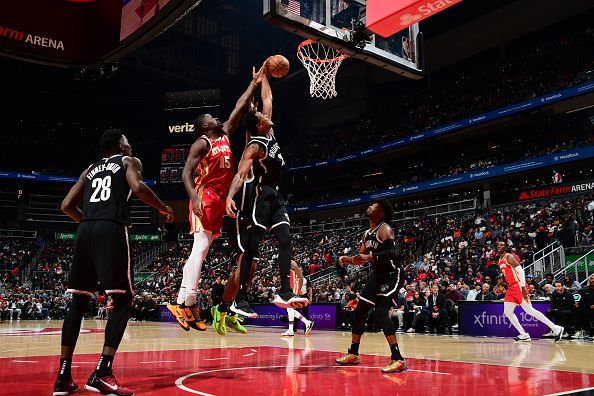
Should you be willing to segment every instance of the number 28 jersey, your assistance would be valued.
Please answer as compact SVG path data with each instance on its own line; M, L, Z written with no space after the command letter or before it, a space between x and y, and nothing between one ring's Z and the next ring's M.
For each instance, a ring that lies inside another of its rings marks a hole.
M89 167L84 182L83 217L81 221L106 220L130 225L130 204L129 202L131 191L126 179L126 171L123 162L125 156L121 155L115 155L108 158L104 158L96 162Z

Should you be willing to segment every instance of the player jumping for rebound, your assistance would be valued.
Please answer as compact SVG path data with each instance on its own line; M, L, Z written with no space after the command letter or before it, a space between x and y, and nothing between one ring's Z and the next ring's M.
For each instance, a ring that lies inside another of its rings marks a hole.
M253 224L250 229L246 251L242 256L240 268L240 290L235 301L240 300L245 309L253 312L245 300L245 289L253 260L259 257L259 246L266 230L270 230L279 243L279 252L278 259L281 277L281 286L280 293L276 295L273 302L281 308L295 307L300 308L308 304L307 298L298 297L291 291L290 282L291 241L289 225L289 219L283 197L279 189L284 161L272 128L272 94L266 73L261 74L261 95L263 107L262 112L252 109L245 117L246 129L251 138L242 155L237 172L227 196L227 213L232 219L236 217L237 207L233 199L245 181L250 179L250 172L253 172L254 182L254 201L251 216ZM227 334L224 328L227 309L220 306L212 308L213 326L219 334Z
M228 120L221 124L218 119L208 114L200 115L194 124L200 136L192 146L183 170L182 179L190 200L190 233L193 234L194 240L191 253L183 269L183 276L176 304L171 304L167 306L182 328L187 332L192 328L202 331L206 330L206 325L201 321L196 299L202 266L213 240L220 236L225 210L225 201L233 176L233 159L229 140L229 136L236 128L241 119L243 111L248 105L261 80L263 67L257 72L253 70L251 83L238 101ZM198 175L193 178L194 171ZM230 317L227 321L235 319Z
M504 298L504 314L520 334L514 338L517 341L531 341L530 335L523 328L514 312L517 305L521 305L525 312L547 325L555 335L555 342L560 340L564 332L564 328L553 323L542 313L534 308L531 303L528 293L525 286L525 276L524 271L517 257L506 252L506 242L500 241L497 245L497 250L500 257L498 263L508 285L508 289Z
M72 358L80 331L81 322L87 311L98 281L114 303L105 330L105 339L99 363L86 384L85 389L105 395L122 396L132 396L133 392L119 384L112 372L113 360L125 331L130 314L134 292L132 286L133 279L128 234L130 223L130 197L132 193L145 203L155 208L162 214L167 216L167 221L173 221L173 210L161 201L143 181L141 160L131 156L131 147L120 129L108 129L101 136L101 147L105 157L91 165L81 175L62 202L62 211L79 224L77 232L73 263L69 276L67 291L73 294L62 329L60 368L53 392L53 396L66 396L78 391L78 387L71 377ZM82 201L83 212L76 206Z
M336 360L337 365L354 365L360 363L359 354L360 341L365 329L365 323L370 309L375 307L374 317L377 326L381 328L390 347L391 357L389 364L380 370L384 373L395 373L405 371L407 367L398 346L395 326L389 315L390 306L395 305L394 299L398 297L398 291L404 283L404 275L401 265L400 251L396 245L394 231L387 222L391 221L393 216L393 210L390 203L384 199L373 203L366 211L369 222L369 230L365 231L360 248L360 253L355 256L340 256L339 264L361 265L370 261L372 267L368 280L360 295L360 300L354 312L352 332L352 343L347 354Z
M308 287L307 280L303 275L303 273L295 261L291 261L291 286L294 293L300 296L307 295L311 304L313 291L311 287ZM296 318L304 323L305 327L304 334L307 335L311 332L315 321L309 320L296 310L292 308L287 308L287 312L289 324L288 330L281 335L290 337L294 336L294 319Z

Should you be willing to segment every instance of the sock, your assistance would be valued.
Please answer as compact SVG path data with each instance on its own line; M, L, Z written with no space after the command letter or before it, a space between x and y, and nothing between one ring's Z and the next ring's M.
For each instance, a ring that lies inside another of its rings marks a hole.
M402 356L398 347L398 344L392 344L394 345L390 345L391 355L391 360L404 360Z
M101 377L108 376L112 374L112 369L111 369L114 357L115 356L111 356L102 354L99 360L96 370L97 376Z
M349 347L348 352L349 354L358 355L359 353L359 347L360 343L352 343L350 349Z
M60 379L68 381L71 379L71 368L72 358L61 358L60 361L60 371L59 369L58 379Z
M291 332L295 331L294 330L294 322L289 322L289 326L288 330Z
M220 312L229 312L229 304L223 301L218 306L219 313Z
M182 285L179 290L177 300L177 304L180 305L184 303L186 298L186 287Z

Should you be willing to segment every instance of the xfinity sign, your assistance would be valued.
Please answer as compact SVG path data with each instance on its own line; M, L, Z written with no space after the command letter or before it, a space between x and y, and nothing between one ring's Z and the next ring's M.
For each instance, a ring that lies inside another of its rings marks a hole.
M185 124L177 125L169 125L168 128L170 134L179 133L195 132L195 128L194 124L191 124L186 122Z

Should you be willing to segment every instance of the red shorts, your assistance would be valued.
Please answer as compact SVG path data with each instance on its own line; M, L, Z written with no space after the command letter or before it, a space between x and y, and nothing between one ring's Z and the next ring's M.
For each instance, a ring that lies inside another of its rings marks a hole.
M510 284L504 298L504 302L511 302L519 305L522 304L523 300L523 296L521 288L519 283Z
M193 213L191 199L189 202L190 235L200 231L207 231L212 233L214 237L220 236L226 205L226 196L214 190L207 187L205 188L200 188L198 192L204 204L203 217L199 218Z

